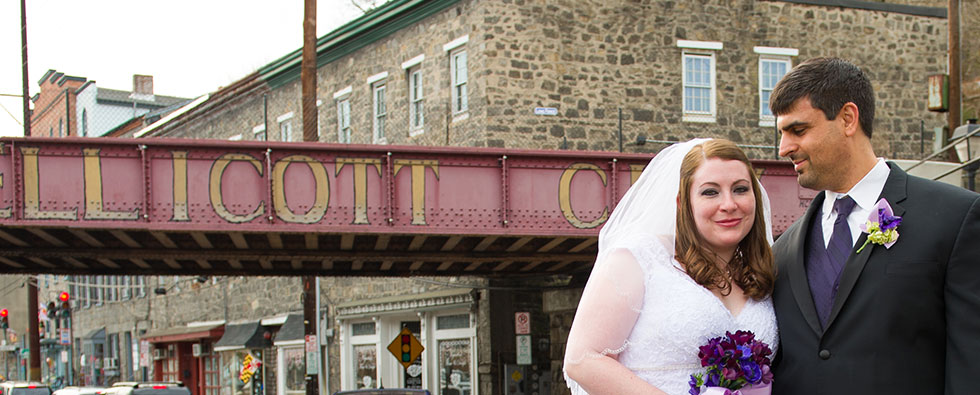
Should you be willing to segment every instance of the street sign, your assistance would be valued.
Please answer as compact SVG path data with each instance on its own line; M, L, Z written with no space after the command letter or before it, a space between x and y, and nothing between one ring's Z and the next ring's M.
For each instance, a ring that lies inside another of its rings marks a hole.
M388 346L387 348L396 359L407 369L421 354L424 348L420 342L408 328L402 328L401 332L396 337Z
M64 345L68 345L71 344L70 331L68 328L62 328L59 330L60 338L60 344Z
M305 335L305 345L306 367L306 375L318 375L318 364L319 354L317 348L316 335Z
M530 321L529 312L516 312L515 315L515 333L518 335L523 335L530 334Z
M532 363L531 350L531 335L517 335L517 365L529 365Z
M537 115L544 115L553 116L558 115L558 111L557 108L549 107L536 107L534 110L534 114Z

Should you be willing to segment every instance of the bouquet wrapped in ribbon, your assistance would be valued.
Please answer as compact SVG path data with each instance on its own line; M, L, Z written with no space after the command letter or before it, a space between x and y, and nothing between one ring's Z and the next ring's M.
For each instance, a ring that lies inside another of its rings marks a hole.
M737 331L734 334L728 331L724 337L710 339L706 345L700 347L698 355L702 366L708 369L703 373L693 374L689 383L691 388L689 392L692 395L708 394L729 395L770 395L773 376L770 368L772 351L768 345L755 339L755 335L750 331Z

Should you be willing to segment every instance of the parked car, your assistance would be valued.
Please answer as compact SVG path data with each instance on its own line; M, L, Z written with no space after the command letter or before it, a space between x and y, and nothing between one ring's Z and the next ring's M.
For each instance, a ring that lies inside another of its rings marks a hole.
M361 389L359 390L351 390L335 392L333 395L432 395L428 390L420 389Z
M52 395L100 395L107 389L103 387L73 386L68 386L54 391Z
M37 382L17 381L6 381L1 383L0 384L0 395L50 395L53 393L47 384Z
M191 395L190 391L183 383L179 382L117 382L105 390L104 395Z

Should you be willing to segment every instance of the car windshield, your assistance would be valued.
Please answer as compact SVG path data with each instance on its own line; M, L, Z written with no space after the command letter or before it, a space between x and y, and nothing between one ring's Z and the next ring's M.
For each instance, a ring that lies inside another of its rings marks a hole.
M46 387L29 388L19 387L15 387L10 391L10 395L51 395L50 389Z
M185 387L181 387L173 386L175 387L155 388L137 388L133 390L132 395L190 395L189 390Z

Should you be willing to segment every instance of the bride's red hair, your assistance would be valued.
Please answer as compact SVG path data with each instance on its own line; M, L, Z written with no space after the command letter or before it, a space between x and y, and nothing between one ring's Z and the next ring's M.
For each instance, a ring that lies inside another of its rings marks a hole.
M719 289L722 294L730 294L733 283L739 286L748 297L758 300L771 294L775 278L775 268L771 249L767 240L760 184L758 179L745 153L729 140L713 139L696 146L689 151L682 161L678 197L679 204L676 216L675 258L683 264L688 274L699 284L710 289ZM697 229L691 205L690 192L695 171L709 158L716 158L724 160L736 160L744 163L750 174L753 193L756 204L753 226L739 244L733 257L727 264L730 277L716 264L717 257L710 249L706 248L707 242Z

